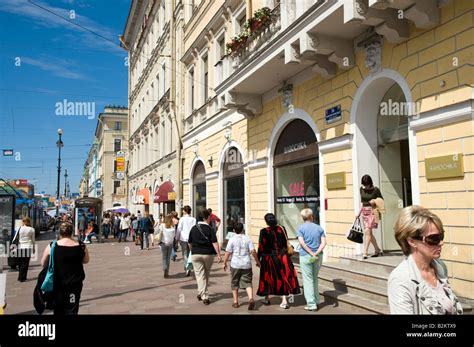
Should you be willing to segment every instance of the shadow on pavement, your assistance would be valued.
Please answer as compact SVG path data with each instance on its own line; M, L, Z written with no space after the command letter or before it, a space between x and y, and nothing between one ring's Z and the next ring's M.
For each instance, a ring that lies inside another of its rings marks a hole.
M84 299L79 302L82 302L80 303L87 302L119 296L131 293L139 292L153 289L165 287L169 286L174 285L177 283L175 282L171 282L166 284L148 287L141 288L122 292L118 293L107 294L100 296L92 298Z

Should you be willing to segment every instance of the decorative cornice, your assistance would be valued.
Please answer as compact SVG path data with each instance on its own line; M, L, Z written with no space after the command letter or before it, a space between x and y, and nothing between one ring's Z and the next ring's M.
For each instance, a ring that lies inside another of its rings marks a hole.
M471 99L463 102L436 109L422 113L418 116L412 117L409 124L409 128L412 130L417 131L463 121L463 120L474 119L474 100Z
M244 169L255 169L265 167L269 166L268 165L268 158L266 157L258 159L255 160L252 160L244 164Z
M209 173L205 175L205 177L206 181L218 178L219 174L219 171L216 171Z
M353 138L353 134L345 134L345 135L335 138L319 142L318 145L320 153L323 154L349 148L353 147L352 146Z

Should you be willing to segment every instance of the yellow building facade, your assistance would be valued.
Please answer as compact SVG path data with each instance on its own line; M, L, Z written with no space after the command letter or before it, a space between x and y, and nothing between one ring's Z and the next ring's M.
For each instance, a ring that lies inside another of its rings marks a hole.
M474 299L473 174L473 83L473 2L460 0L443 2L441 7L427 7L418 1L394 1L390 7L379 6L381 1L368 1L365 13L357 7L364 1L322 2L306 2L303 8L292 8L291 2L282 1L272 12L278 16L267 30L246 42L247 46L222 60L229 70L222 81L213 85L210 103L197 105L198 110L190 109L184 119L198 115L200 107L208 107L215 99L217 111L222 103L222 111L215 116L220 122L212 123L213 112L204 111L206 121L193 120L194 128L184 132L183 201L196 209L196 202L211 208L223 219L233 220L228 205L224 167L228 150L235 147L242 155L243 205L245 209L241 218L253 240L257 242L265 213L274 211L294 239L301 207L311 207L317 212L319 221L327 233L326 261L337 261L343 255L360 255L363 249L345 238L360 205L359 191L361 176L369 173L384 195L387 211L374 235L385 252L401 252L393 236L393 226L399 212L405 205L418 204L430 209L442 219L447 232L442 257L447 262L451 283L460 297ZM184 43L188 55L181 59L185 66L197 65L203 46L196 45L203 36L209 49L213 49L215 32L209 27L220 19L225 27L226 43L236 31L239 9L247 15L267 4L263 2L226 2L225 11L216 19L223 5L206 8L206 17L197 15ZM205 199L196 187L196 182L205 186ZM220 241L226 238L226 230L219 230ZM200 76L199 67L193 70L194 75Z

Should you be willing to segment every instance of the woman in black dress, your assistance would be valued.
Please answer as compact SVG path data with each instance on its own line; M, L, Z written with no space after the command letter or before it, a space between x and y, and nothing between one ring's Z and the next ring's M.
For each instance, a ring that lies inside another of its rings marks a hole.
M282 297L281 308L288 309L289 307L286 296L293 294L300 294L300 290L296 271L290 258L287 254L287 240L286 231L283 226L278 225L275 215L271 213L265 214L266 227L260 231L258 250L258 257L261 263L259 285L257 295L261 296L265 296L264 305L270 305L269 295L278 295Z
M54 251L54 314L61 315L67 315L78 314L80 298L85 275L83 265L89 263L89 254L85 245L81 242L72 239L73 229L72 224L62 222L59 227L59 239L56 243ZM43 267L48 266L49 258L51 250L51 245L48 245L45 250L41 262Z

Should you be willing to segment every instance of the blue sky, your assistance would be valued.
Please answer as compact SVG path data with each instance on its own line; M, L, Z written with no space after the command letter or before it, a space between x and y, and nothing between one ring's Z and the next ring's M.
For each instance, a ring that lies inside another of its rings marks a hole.
M102 111L105 105L127 105L127 68L125 64L126 52L118 46L118 36L122 34L129 10L130 0L31 0L37 4L71 20L117 43L116 45L37 7L25 0L0 0L0 149L11 149L21 154L19 162L13 157L4 157L0 151L0 177L11 179L24 178L35 184L36 192L56 193L58 152L56 145L58 127L64 130L63 137L61 191L64 192L64 168L68 170L71 192L77 192L87 154L94 137L98 113ZM56 114L56 103L65 101L77 103L88 103L95 106L95 118L77 114L70 116Z

